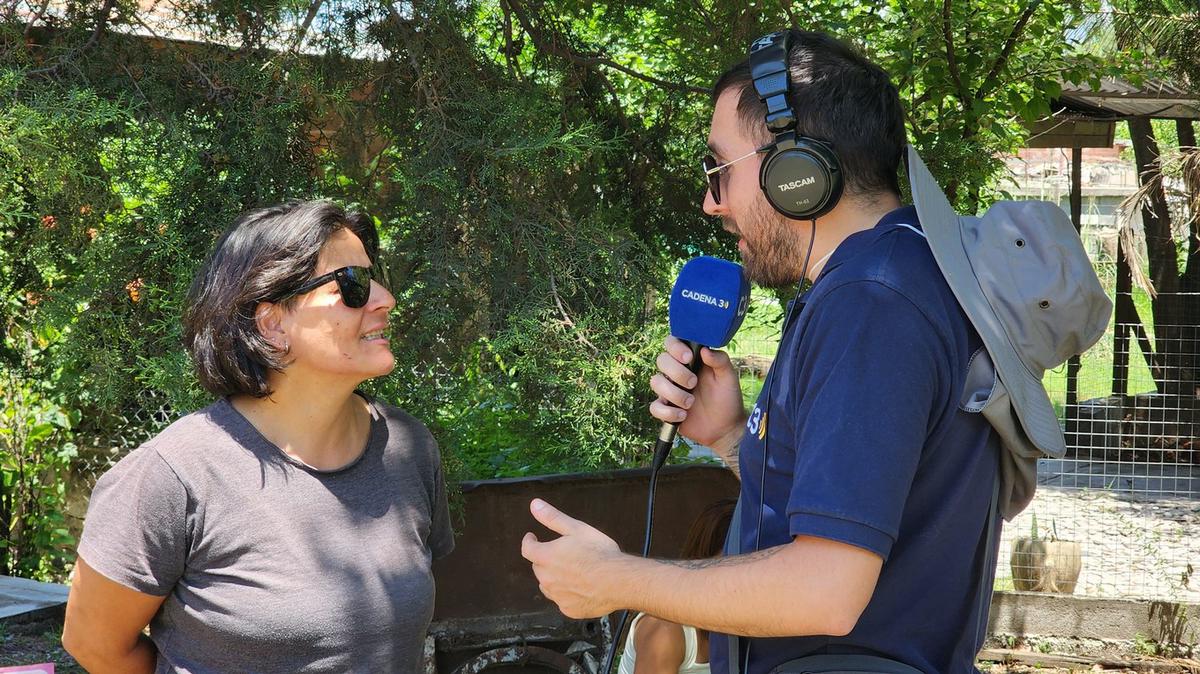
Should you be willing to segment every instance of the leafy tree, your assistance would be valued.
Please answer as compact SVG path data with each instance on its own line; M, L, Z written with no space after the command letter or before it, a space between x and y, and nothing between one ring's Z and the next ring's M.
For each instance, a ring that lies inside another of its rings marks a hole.
M487 0L402 2L183 0L167 4L76 0L58 5L11 0L0 4L0 215L7 329L52 334L29 377L53 382L67 406L81 412L81 436L135 436L203 403L179 343L178 317L185 286L215 235L243 209L289 197L330 197L375 214L387 245L383 261L399 303L394 326L400 366L376 390L434 425L438 438L476 476L625 465L641 461L651 430L646 382L664 331L664 295L678 262L701 251L732 256L733 248L698 210L703 188L697 167L710 113L707 86L758 34L788 24L826 30L851 40L892 72L909 107L911 138L963 207L972 211L994 194L1000 153L1020 146L1023 119L1043 113L1061 78L1083 79L1114 68L1063 38L1097 4L1007 0L784 3L755 6L731 0L634 0L620 3L571 0Z

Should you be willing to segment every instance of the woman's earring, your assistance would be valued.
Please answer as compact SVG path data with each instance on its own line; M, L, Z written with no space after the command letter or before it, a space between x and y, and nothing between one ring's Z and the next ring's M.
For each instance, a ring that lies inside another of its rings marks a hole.
M289 355L290 353L290 344L286 339L283 346L283 354L285 355Z

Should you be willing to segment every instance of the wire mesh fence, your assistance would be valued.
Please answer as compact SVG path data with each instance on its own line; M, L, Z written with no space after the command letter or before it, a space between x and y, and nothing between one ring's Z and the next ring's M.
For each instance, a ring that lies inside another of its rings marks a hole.
M138 406L113 423L98 424L87 420L82 424L77 442L79 449L79 455L73 460L66 490L67 495L66 516L71 534L77 538L81 530L89 497L96 480L132 450L155 435L173 420L176 415L167 403L164 395L147 388L142 393Z
M1200 583L1193 580L1193 569L1200 564L1200 377L1200 331L1200 313L1188 310L1200 296L1186 293L1150 295L1135 290L1113 294L1117 308L1108 334L1074 364L1048 374L1045 383L1066 432L1068 451L1064 459L1042 459L1038 468L1039 492L1032 505L1006 528L1002 550L1011 550L1021 537L1073 542L1081 561L1076 592L1095 596L1200 601ZM1013 556L1009 569L1001 568L999 578L1025 590L1020 564L1030 560ZM1179 322L1154 322L1154 317L1169 311Z
M1047 373L1044 383L1067 436L1068 452L1064 458L1039 460L1037 496L1028 508L1003 527L996 588L1072 593L1088 596L1200 602L1200 578L1193 578L1193 570L1200 566L1200 328L1200 313L1175 312L1186 319L1174 325L1153 326L1153 304L1171 301L1162 295L1154 300L1137 289L1113 297L1124 306L1121 324L1114 317L1105 336L1075 362ZM740 371L746 400L756 398L778 342L780 305L773 297L757 294L750 315L730 349ZM1111 288L1115 286L1112 265L1097 254L1100 277Z

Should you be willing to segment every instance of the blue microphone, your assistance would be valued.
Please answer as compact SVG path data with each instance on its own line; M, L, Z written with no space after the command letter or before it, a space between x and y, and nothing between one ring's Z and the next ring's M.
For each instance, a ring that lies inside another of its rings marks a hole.
M693 352L688 368L697 374L702 365L700 354L701 346L716 349L723 348L738 330L744 318L749 304L750 285L740 264L713 257L701 256L687 261L675 282L669 302L669 322L671 335L687 343ZM655 471L664 464L675 439L678 423L664 422L656 444L652 466Z

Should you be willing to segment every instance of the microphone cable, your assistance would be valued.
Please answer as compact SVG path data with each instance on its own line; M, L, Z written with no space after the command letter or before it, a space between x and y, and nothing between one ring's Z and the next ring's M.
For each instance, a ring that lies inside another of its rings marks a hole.
M645 531L641 557L649 558L652 539L655 496L659 471L665 465L674 444L679 422L663 423L654 449L649 480L648 489ZM611 674L617 647L622 643L629 616L628 609L622 609L606 656L599 674ZM702 346L696 342L684 341L691 348L692 358L687 367L694 374L698 377L702 364L700 353Z
M769 455L768 451L769 443L769 420L770 404L775 380L773 376L768 386L764 402L764 414L767 419L768 426L763 435L763 463L761 468L759 489L760 501L756 530L755 551L761 548L762 520L765 507L765 481L766 471ZM784 322L776 357L778 357L778 349L781 348L792 318L796 305L803 293L807 275L809 263L815 239L815 219L812 219L810 229L810 239L807 249L800 279L798 283L796 296L785 315Z
M764 422L767 426L763 432L763 453L759 484L760 504L757 517L755 551L761 550L761 542L763 515L765 508L765 480L769 458L769 421L770 406L775 377L771 376L764 399ZM785 316L776 358L789 328L798 302L803 293L815 237L816 219L812 219L810 230L810 239L804 261L795 299L789 306ZM740 671L748 672L751 644L747 642L747 646L743 651L743 660Z
M642 558L648 558L652 541L654 502L659 470L665 465L673 446L679 423L663 423L654 451L648 489L646 521L642 553ZM781 346L791 322L796 305L805 288L808 270L815 241L816 220L812 219L810 227L810 236L803 263L795 300L790 305L785 315L780 342ZM611 674L617 649L622 644L629 616L628 609L622 609L606 657L598 674ZM763 512L765 508L765 485L766 469L769 458L769 428L764 432L763 459L759 483L760 505L758 509L755 550L760 549L761 541ZM686 342L692 350L692 358L687 368L698 376L702 365L700 354L701 345L694 342ZM770 404L775 378L771 377L764 399L764 411L769 425ZM741 671L747 671L750 650L748 646L743 652L744 659ZM737 547L740 553L740 541Z

